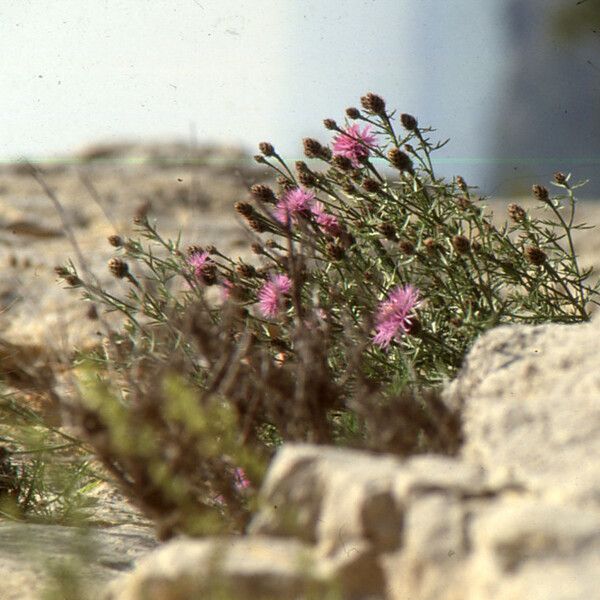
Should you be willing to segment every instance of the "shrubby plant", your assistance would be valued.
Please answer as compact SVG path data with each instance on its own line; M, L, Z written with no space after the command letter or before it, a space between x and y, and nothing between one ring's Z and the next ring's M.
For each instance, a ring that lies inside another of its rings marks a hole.
M406 454L420 451L455 452L460 444L459 416L448 410L435 390L456 373L468 348L482 332L500 323L585 322L598 289L588 284L590 271L579 268L571 233L586 226L575 222L575 185L562 173L555 174L556 196L540 185L533 190L543 212L533 213L514 203L508 207L509 222L497 228L478 193L459 176L447 181L434 173L432 154L445 144L432 142L433 129L420 127L414 116L389 111L383 99L371 93L361 98L361 108L348 108L343 126L327 118L328 143L309 138L302 141L307 160L288 164L270 143L261 143L256 161L273 169L277 185L253 184L248 201L239 201L235 207L251 234L255 262L236 261L213 246L181 247L180 240L166 240L145 215L137 218L137 238L109 237L116 254L107 267L122 283L122 293L110 294L68 264L56 273L97 305L124 314L124 330L108 334L104 347L81 361L81 404L72 411L102 461L136 502L162 525L164 536L181 529L190 532L243 527L252 508L252 498L272 450L284 440L345 444Z

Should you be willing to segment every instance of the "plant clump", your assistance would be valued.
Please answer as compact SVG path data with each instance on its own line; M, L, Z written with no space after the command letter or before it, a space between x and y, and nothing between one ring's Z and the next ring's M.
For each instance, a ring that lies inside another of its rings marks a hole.
M347 108L345 124L325 119L328 140L304 139L306 161L290 166L271 143L261 142L256 161L273 169L276 185L255 184L235 208L247 228L255 265L231 258L214 247L181 250L180 240L165 240L144 214L136 218L138 238L109 237L116 254L107 267L120 280L121 294L112 294L84 278L71 263L56 273L98 307L123 313L123 331L109 333L103 350L81 360L81 403L71 409L89 443L129 495L168 532L178 530L191 532L222 527L243 528L252 510L252 499L271 453L285 440L343 444L402 454L429 451L456 453L461 442L460 418L439 399L438 386L455 374L472 342L487 329L503 323L572 323L588 320L591 302L596 302L597 289L588 283L590 271L579 268L573 244L572 231L585 226L574 222L576 185L564 174L555 175L556 197L540 186L533 189L543 211L539 217L515 204L508 206L509 223L497 228L481 197L459 176L448 181L435 175L432 154L447 142L433 143L431 128L421 127L414 116L389 110L381 96L370 93L361 98L361 109Z

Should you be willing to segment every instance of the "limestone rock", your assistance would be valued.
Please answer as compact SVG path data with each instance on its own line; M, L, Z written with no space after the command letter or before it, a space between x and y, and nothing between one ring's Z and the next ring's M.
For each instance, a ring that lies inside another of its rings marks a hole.
M592 458L600 454L600 372L597 358L600 352L600 319L597 315L591 322L570 326L553 324L540 326L500 327L483 336L474 346L461 372L448 389L448 402L463 405L465 436L463 455L469 461L483 465L493 479L510 480L554 501L590 503L600 510L600 465Z
M188 600L193 598L216 597L218 593L230 593L227 597L248 600L270 600L308 597L309 593L326 592L327 582L314 562L311 548L297 541L257 537L213 538L198 540L177 540L167 544L141 561L133 574L113 583L103 600Z

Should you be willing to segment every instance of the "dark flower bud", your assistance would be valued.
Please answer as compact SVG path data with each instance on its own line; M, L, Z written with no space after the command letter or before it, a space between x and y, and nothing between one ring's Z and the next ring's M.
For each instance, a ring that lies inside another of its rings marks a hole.
M524 251L525 257L529 263L536 266L540 266L544 264L547 260L547 256L545 252L538 247L532 246L526 246Z
M519 223L525 220L526 216L526 211L520 206L515 203L510 203L507 210L510 218L515 222Z
M413 166L412 161L408 155L402 151L396 148L392 148L388 153L388 158L391 164L395 167L400 171L405 171L411 173L413 172Z
M397 240L396 231L394 227L391 223L383 223L378 226L378 231L386 238L393 241Z
M409 114L403 113L400 117L401 122L404 128L410 131L416 130L418 125L417 119L413 116Z
M326 146L323 146L320 153L319 158L320 158L325 161L330 161L332 158L332 152L330 148Z
M402 253L407 255L411 255L414 253L415 249L414 245L411 241L404 239L399 242L399 247Z
M250 193L253 198L258 201L266 203L275 203L276 201L275 195L273 191L269 186L262 184L256 184L250 187Z
M306 171L302 171L298 173L298 180L301 185L307 188L315 187L317 183L317 178L311 171L307 170Z
M205 249L207 251L209 255L213 255L218 254L217 247L211 244L210 244L208 245L207 245Z
M381 188L380 184L375 180L371 178L365 178L362 183L363 188L368 192L373 193L377 193Z
M407 322L407 326L406 333L410 335L419 335L422 330L422 326L421 322L417 317L413 316Z
M463 210L467 210L468 209L472 206L472 202L467 198L463 196L456 199L456 203L459 208Z
M467 192L468 188L467 184L462 176L456 176L456 183L460 190L464 192Z
M465 254L469 252L470 248L470 241L465 236L461 235L455 235L452 239L452 244L455 250L459 254Z
M116 257L109 260L108 264L108 268L111 273L117 278L121 279L125 277L129 274L129 267L127 263L121 259Z
M362 97L361 98L361 104L365 110L377 115L384 116L385 114L385 101L379 96L373 93L369 93Z
M54 266L54 271L58 277L63 278L64 278L70 274L70 272L66 267L60 266L56 266L55 268Z
M262 233L268 230L268 229L263 221L258 219L255 217L250 217L246 219L249 227L258 233Z
M64 278L64 279L70 286L75 287L76 287L82 284L82 282L78 276L72 273L68 273Z
M412 145L407 143L407 144L404 145L404 148L408 153L415 154L416 152L413 146Z
M86 312L86 316L88 319L93 321L98 320L99 317L97 309L95 305L91 304Z
M303 141L304 153L306 157L311 158L319 158L323 150L322 144L313 138L304 138Z
M332 242L327 242L326 247L327 255L334 260L340 260L344 258L345 254L344 248L341 246Z
M262 245L258 243L254 242L256 243L252 243L251 248L252 252L257 255L263 255L264 253L264 249Z
M201 254L205 251L203 247L198 245L193 244L193 245L188 246L186 249L186 253L188 256L192 256L194 254Z
M217 284L217 270L215 265L211 263L206 263L201 269L200 276L204 284L211 286Z
M236 202L234 206L235 210L244 217L248 218L254 215L255 211L251 204L244 202Z
M423 245L428 253L433 255L438 248L438 245L434 238L429 237L424 240L423 241Z
M290 179L284 176L280 175L281 176L278 176L276 180L283 190L287 191L296 187L296 184Z
M556 172L555 174L554 172L554 179L557 184L562 185L568 184L567 183L567 177L564 173L560 172Z
M260 152L265 156L269 157L274 155L275 154L275 150L272 144L268 142L261 142L258 147L259 147Z
M356 119L360 117L360 113L358 109L354 107L350 107L345 110L347 116L351 119Z
M344 156L340 155L336 155L336 156L332 158L332 162L333 166L343 171L348 171L352 169L352 163L350 159Z
M326 129L331 130L337 130L338 128L336 121L332 119L324 119L323 123Z
M262 155L258 154L259 155L254 155L254 157L253 158L256 163L261 164L266 164L266 160L265 159Z
M241 276L247 278L252 278L257 276L256 268L250 265L244 263L240 263L240 264L236 266L236 272Z
M544 202L548 201L549 197L549 193L547 189L543 186L539 185L534 185L532 188L533 193L536 198L541 201Z
M123 246L123 242L122 238L118 235L112 235L107 238L110 245L114 247L121 247Z
M268 239L267 241L266 239L265 245L270 249L274 249L281 248L281 246L273 239Z

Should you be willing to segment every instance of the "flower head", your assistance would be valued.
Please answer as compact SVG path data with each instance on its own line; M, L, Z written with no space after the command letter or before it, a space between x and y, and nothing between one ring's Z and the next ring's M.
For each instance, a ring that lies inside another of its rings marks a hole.
M193 267L194 273L199 279L202 276L203 268L211 262L208 252L204 251L200 252L196 251L191 254L188 258L188 264Z
M278 202L274 210L275 218L282 224L287 225L291 222L296 222L299 215L308 214L315 199L314 193L308 190L296 187L286 192Z
M282 307L284 295L290 292L292 285L291 279L285 275L274 275L271 280L263 285L258 294L259 306L261 312L264 316L273 317L279 313Z
M361 133L359 124L356 123L349 126L342 132L338 136L334 137L332 146L334 155L344 156L350 160L354 168L359 168L361 165L361 160L369 156L370 152L368 148L376 145L376 138L374 134L371 134L371 126L366 124Z
M411 285L397 286L379 306L375 318L376 330L376 334L373 339L374 343L382 348L387 348L393 339L397 338L398 336L410 332L412 313L421 303L419 297L419 290Z
M324 233L332 236L337 237L341 234L341 229L337 217L325 211L325 208L322 203L316 202L311 209L312 214L314 217L316 222Z

